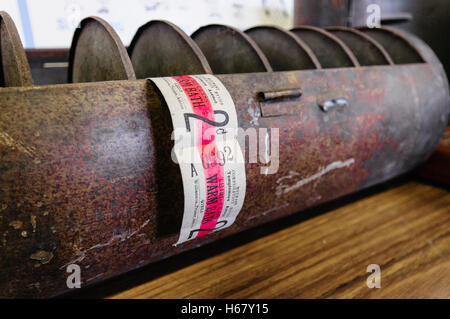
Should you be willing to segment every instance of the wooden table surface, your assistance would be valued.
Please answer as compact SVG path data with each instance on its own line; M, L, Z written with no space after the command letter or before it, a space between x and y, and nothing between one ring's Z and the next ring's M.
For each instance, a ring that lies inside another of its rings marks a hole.
M281 223L275 231L264 234L264 227L255 232L250 240L229 238L226 245L215 243L125 275L93 288L88 295L118 298L450 298L450 190L412 180L364 193L356 199L351 199L345 204L339 203L338 207L313 209L314 213L312 218L293 217ZM369 275L366 271L368 264L378 264L381 269L381 288L369 289L365 283ZM307 215L312 212L305 212L298 215Z

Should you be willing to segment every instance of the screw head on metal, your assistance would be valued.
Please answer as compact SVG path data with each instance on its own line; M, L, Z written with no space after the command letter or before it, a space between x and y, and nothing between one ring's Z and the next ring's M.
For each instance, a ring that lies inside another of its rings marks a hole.
M335 99L330 99L325 101L321 103L319 103L319 107L320 107L322 111L327 112L332 109L338 107L342 107L340 108L346 107L348 106L348 102L346 98L340 97Z

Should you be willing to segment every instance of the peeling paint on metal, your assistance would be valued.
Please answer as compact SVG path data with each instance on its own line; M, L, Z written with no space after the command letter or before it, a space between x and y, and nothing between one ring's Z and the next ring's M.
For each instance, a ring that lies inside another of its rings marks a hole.
M38 250L30 256L30 259L36 260L41 262L41 264L47 264L50 262L53 257L53 254L54 253L43 250Z
M24 153L30 157L34 159L36 158L35 150L31 147L29 147L20 142L13 139L10 135L5 132L0 132L0 144L16 149L21 152Z
M103 243L97 244L91 247L81 251L77 251L76 254L78 257L72 260L60 267L60 269L66 268L68 265L76 263L83 261L86 257L86 253L92 250L93 250L105 247L112 245L115 240L118 239L122 242L127 240L134 236L135 235L150 222L150 219L147 219L137 230L130 232L125 232L117 235L113 235L107 242Z
M330 164L313 175L306 178L302 179L291 185L279 184L285 179L290 179L294 177L300 175L294 171L291 171L289 175L281 178L277 180L276 195L280 196L298 188L315 180L318 179L329 172L341 168L347 168L356 162L356 161L352 158L343 162L341 161L336 161Z
M9 227L10 226L17 230L21 228L23 224L23 222L18 220L14 221L13 221L9 223Z

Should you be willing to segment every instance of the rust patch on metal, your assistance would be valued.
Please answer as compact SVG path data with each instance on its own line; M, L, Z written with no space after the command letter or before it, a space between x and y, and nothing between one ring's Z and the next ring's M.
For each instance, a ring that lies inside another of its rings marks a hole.
M51 252L46 251L42 250L38 250L40 251L37 251L31 255L30 254L30 259L40 261L42 265L43 264L47 264L51 261L53 257L53 253Z
M215 74L245 73L258 72L269 72L273 70L267 58L255 42L247 35L241 31L230 26L213 24L199 28L191 36L203 52L207 59L212 69Z
M30 69L26 55L16 27L10 16L5 11L0 11L0 87L13 87L32 86L33 82Z
M202 74L212 74L212 71L206 58L196 43L179 28L175 25L167 21L157 20L153 20L142 26L138 30L132 41L128 50L138 79L140 78L185 75Z
M69 59L68 80L73 83L103 81L135 79L135 73L131 61L125 48L119 37L110 25L105 21L98 17L89 17L81 21L80 28L76 29L72 42Z

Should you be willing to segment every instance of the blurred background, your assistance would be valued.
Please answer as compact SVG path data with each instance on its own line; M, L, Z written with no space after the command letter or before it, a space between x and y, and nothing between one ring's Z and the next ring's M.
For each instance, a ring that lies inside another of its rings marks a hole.
M156 19L163 19L171 21L181 28L189 35L201 26L213 23L229 24L240 29L246 29L252 26L262 24L276 25L286 28L292 28L293 24L294 0L189 0L172 0L168 1L148 0L129 0L125 1L109 0L0 0L0 9L9 13L15 22L25 48L66 48L70 47L74 30L83 18L92 15L98 16L106 20L117 32L126 46L128 46L137 29L148 21Z
M44 77L47 72L42 66L44 62L63 63L67 61L68 50L72 41L74 31L82 19L89 16L98 16L107 21L119 35L126 48L139 27L151 20L168 20L182 29L189 35L202 26L214 23L225 24L244 30L257 25L273 25L288 29L300 25L310 25L322 27L333 26L370 26L368 22L375 22L376 26L382 25L395 27L414 33L431 46L443 64L447 74L450 74L450 43L447 39L446 31L450 29L450 0L271 0L129 0L125 1L115 0L0 0L0 10L9 13L16 25L24 46L34 75L43 78L35 83L39 84L64 83L66 76L63 69L48 75L54 76L51 80Z

